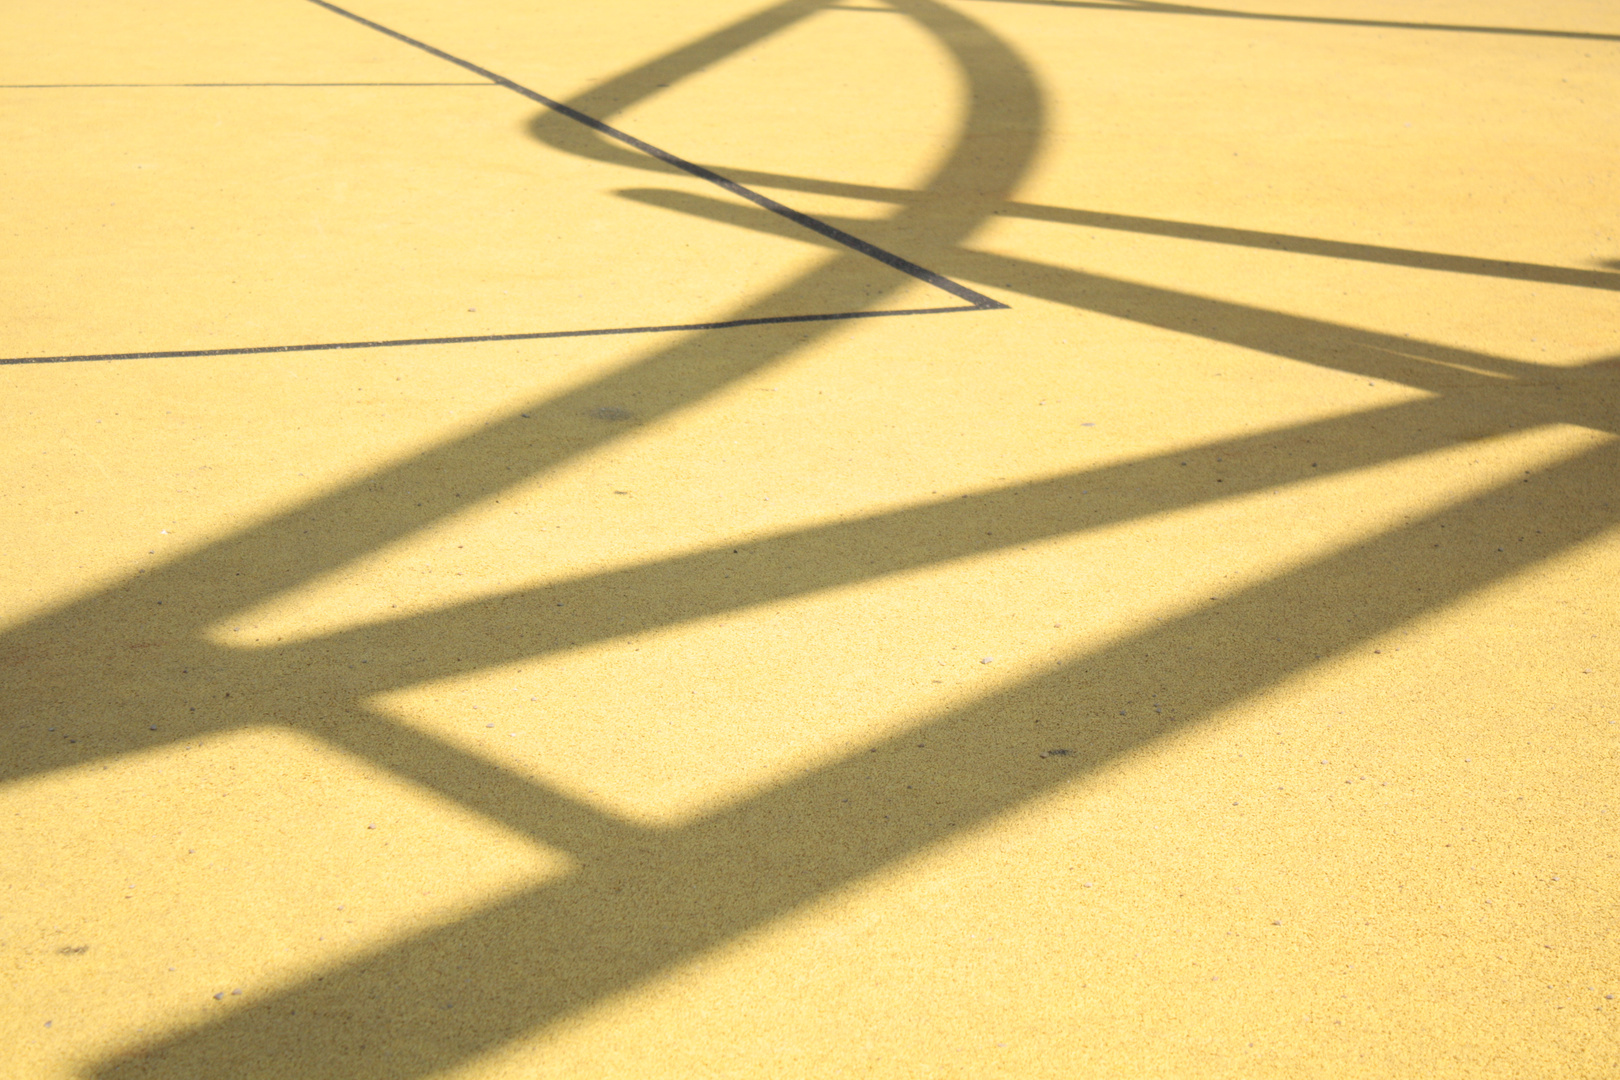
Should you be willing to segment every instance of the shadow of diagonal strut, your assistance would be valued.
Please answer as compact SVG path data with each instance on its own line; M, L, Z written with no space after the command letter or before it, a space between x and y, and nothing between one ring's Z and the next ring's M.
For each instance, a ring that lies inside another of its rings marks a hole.
M829 332L827 325L768 325L725 336L694 335L581 387L540 403L525 406L465 437L446 442L79 603L41 617L7 635L0 647L42 665L64 664L57 676L63 696L80 695L79 659L43 643L73 640L91 648L102 638L92 626L142 624L151 635L208 649L201 636L219 619L290 590L605 444L622 431L591 417L599 407L629 408L642 421L673 415L747 375L754 374ZM1039 125L1020 122L1004 133L994 116L1040 117L1039 99L1029 72L1003 44L932 0L918 0L917 11L951 46L971 83L983 86L982 109L969 118L962 134L984 153L957 149L938 170L943 183L972 187L991 203L1006 196L1034 153ZM835 257L767 299L736 313L753 316L784 296L842 292L853 307L873 303L882 296L848 270L867 256L843 247ZM961 239L978 219L953 222L945 238ZM817 6L795 0L783 6L803 17ZM139 683L140 673L115 665L103 669ZM904 210L896 218L922 225Z
M1564 421L1620 434L1620 404L1615 394L1620 358L1601 358L1573 367L1553 367L1387 333L1383 333L1102 275L964 247L940 246L928 250L929 259L960 277L1075 308L1319 366L1403 384L1470 401L1474 410L1486 405L1496 422L1517 426ZM639 202L773 235L788 236L789 232L763 214L717 200L674 191L641 189L620 193Z
M150 1076L202 1077L222 1068L241 1080L297 1075L317 1080L425 1076L510 1041L746 932L1090 772L1148 741L1196 722L1317 662L1577 544L1620 522L1620 509L1592 510L1620 465L1620 448L1611 443L1545 472L1533 496L1511 486L1423 519L1097 652L1074 658L1032 680L906 730L881 744L688 826L646 836L568 877L340 969L99 1075L109 1080ZM1523 541L1495 557L1434 555L1436 537L1498 530L1504 524L1527 531ZM1118 703L1164 701L1167 715L1119 719ZM1072 751L1058 758L1040 753L1056 741Z
M999 216L1270 251L1450 273L1620 292L1620 274L1611 269L1589 269L1444 253L1172 220L1008 201L993 212ZM829 181L754 170L729 170L741 180L762 186L877 202L910 202L918 198L917 192L871 185ZM622 196L652 205L681 210L803 241L804 235L750 221L733 205L665 189L630 189L619 192Z

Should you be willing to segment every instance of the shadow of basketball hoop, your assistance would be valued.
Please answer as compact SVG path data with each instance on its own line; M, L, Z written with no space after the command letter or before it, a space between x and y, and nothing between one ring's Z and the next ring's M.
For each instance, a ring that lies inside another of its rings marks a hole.
M971 233L1009 200L1042 135L1043 103L1027 64L982 25L932 0L891 0L947 47L972 89L959 141L926 188L904 194L887 220L848 224L922 262L1024 294L1432 391L1420 400L1054 478L558 582L285 646L243 651L212 644L207 627L619 437L592 414L627 407L647 419L688 407L829 332L817 324L717 330L672 343L593 383L537 404L1 635L0 657L37 692L15 701L16 750L0 767L6 780L221 731L286 721L575 858L573 873L327 971L222 1018L101 1064L101 1078L400 1078L432 1075L536 1031L1074 780L1316 663L1554 556L1614 526L1620 450L1613 441L1299 567L930 719L913 729L683 826L657 829L617 818L368 710L375 694L577 645L880 579L892 574L1424 454L1490 432L1567 422L1616 433L1618 357L1559 370L971 250ZM570 106L600 117L815 13L827 0L790 0L599 87ZM802 293L872 303L846 283L856 252L841 248L763 305ZM779 215L650 191L639 198L749 229L783 229ZM550 114L534 125L545 141L589 157L628 160L629 151ZM1173 717L1120 720L1109 702L1147 695L1174 703ZM72 746L43 735L45 716L84 716L93 733ZM1218 494L1179 464L1202 456L1233 461ZM133 628L166 648L161 671L125 647ZM1098 506L1075 499L1092 487L1115 492ZM1043 756L1056 733L1072 753Z

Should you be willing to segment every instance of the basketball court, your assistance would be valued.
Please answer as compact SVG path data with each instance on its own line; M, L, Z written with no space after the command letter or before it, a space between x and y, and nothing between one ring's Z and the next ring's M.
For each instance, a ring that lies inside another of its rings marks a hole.
M648 1077L1604 1077L1620 1073L1620 266L1620 10L1597 0L1210 0L692 0L685 2L14 0L0 12L0 392L7 466L0 490L0 1076L32 1080Z

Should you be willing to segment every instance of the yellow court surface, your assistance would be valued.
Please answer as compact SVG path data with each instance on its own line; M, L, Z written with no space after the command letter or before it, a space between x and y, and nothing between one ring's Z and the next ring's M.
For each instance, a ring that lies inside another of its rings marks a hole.
M0 17L0 1068L4 1080L529 1080L533 1078L1616 1078L1620 1067L1620 6L1603 0L231 0L7 0Z

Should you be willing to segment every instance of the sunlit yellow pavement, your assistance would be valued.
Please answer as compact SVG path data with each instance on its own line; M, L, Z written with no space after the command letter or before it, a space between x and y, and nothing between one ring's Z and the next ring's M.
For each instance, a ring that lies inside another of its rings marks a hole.
M380 1080L566 1077L1614 1077L1620 1067L1620 120L1620 9L1601 0L691 0L684 2L14 0L0 8L0 732L0 1077L22 1080Z

